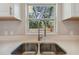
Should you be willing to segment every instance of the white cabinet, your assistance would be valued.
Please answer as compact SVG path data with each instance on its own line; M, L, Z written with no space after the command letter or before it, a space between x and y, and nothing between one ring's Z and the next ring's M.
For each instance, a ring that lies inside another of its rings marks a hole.
M79 4L77 3L66 3L62 4L62 20L63 20L73 17L79 17Z
M10 4L6 3L0 3L0 16L10 16L11 14L11 12L10 9L11 11Z
M17 3L13 4L13 13L14 17L15 17L20 20L21 20L21 11L22 13L21 8L21 4Z
M21 8L21 4L19 3L11 3L13 4L9 3L0 3L0 17L3 16L13 16L20 20L21 20L21 11L22 13Z
M74 3L72 4L73 16L75 17L79 17L79 3Z

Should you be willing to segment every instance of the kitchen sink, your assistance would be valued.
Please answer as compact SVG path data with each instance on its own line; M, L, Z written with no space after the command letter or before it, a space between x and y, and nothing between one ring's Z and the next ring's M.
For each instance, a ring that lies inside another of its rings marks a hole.
M60 46L55 43L41 43L40 46L40 54L45 55L59 55L66 54L66 53Z
M38 44L36 43L24 43L22 44L15 49L11 54L14 55L33 55L37 54L38 46Z
M39 43L41 45L37 45L39 44L37 43L24 43L22 44L15 49L11 54L14 55L37 55L38 53L38 49L41 55L62 55L67 53L57 44L55 43ZM39 49L39 47L40 47L40 48Z

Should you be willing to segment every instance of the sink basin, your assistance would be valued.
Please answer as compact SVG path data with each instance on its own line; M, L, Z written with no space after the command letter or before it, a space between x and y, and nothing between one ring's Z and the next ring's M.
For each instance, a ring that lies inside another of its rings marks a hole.
M38 46L38 44L36 43L24 43L22 44L15 49L11 54L16 55L33 55L37 54Z
M40 51L39 49L41 55L62 55L67 53L58 45L54 43L40 43L40 45L38 46L38 43L24 43L22 44L15 49L11 54L14 55L36 55L38 52L38 48L39 46L40 47Z
M40 46L40 53L43 55L59 55L66 54L66 52L58 45L54 43L41 43Z

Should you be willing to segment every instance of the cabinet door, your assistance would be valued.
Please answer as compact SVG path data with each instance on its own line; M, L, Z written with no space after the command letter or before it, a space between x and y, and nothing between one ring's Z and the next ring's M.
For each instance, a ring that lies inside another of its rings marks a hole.
M72 7L72 4L70 3L66 3L62 4L62 12L63 10L62 15L62 20L64 20L71 17L72 15L72 9L71 11Z
M64 3L66 4L62 4L62 10L63 10L62 14L63 12L62 17L63 15L62 20L63 20L67 19L71 17L79 17L79 3Z
M21 13L20 15L21 11L20 5L21 4L18 3L14 4L14 15L17 19L21 20Z
M72 16L75 17L79 17L79 3L73 3L72 6Z
M0 16L13 16L20 20L21 20L21 11L22 13L20 3L0 3Z
M10 4L6 3L0 3L0 16L10 16Z

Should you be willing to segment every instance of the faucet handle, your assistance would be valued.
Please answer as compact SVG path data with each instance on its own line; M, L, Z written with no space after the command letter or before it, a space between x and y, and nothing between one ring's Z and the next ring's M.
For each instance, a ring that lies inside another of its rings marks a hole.
M43 34L39 34L41 35L38 35L38 39L39 41L43 38Z
M44 37L43 36L43 34L40 34L40 38Z

